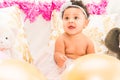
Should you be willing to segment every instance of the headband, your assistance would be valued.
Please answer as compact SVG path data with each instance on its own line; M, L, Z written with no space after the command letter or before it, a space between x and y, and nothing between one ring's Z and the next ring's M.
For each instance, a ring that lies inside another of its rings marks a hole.
M72 2L66 2L62 5L61 10L62 13L67 7L72 6L78 8L83 12L87 19L87 14L83 8L77 5L73 5Z

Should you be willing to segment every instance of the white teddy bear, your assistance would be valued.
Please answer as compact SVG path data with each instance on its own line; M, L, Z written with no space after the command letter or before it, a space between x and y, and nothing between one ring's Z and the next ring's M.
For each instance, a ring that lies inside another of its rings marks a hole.
M26 36L24 30L23 25L24 27L24 23L21 15L21 12L18 6L10 6L12 7L0 8L0 59L5 58L14 58L24 61L28 61L26 62L32 63L33 59L32 60L32 56L30 52L29 47Z
M14 44L16 37L15 39L16 36L14 30L11 30L13 29L8 27L2 26L0 26L0 55L1 59L3 55L4 58L13 58L14 56L13 55L13 51L12 51Z

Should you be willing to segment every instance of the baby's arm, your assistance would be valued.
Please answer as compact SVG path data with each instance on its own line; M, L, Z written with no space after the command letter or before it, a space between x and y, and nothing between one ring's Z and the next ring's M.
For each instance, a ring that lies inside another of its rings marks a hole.
M93 42L90 40L88 40L88 41L87 54L91 53L89 54L94 53L95 53L94 46Z
M65 48L64 41L61 35L56 41L55 46L54 59L56 63L58 66L58 67L62 68L63 67L65 62L67 58L65 55Z

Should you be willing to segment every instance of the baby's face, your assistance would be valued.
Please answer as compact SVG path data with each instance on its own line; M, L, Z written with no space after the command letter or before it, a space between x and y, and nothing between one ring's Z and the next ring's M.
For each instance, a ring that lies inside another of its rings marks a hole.
M69 8L64 11L63 20L64 31L69 34L74 35L72 34L80 33L86 25L87 25L88 21L86 17L82 11L83 10L81 10L78 8Z

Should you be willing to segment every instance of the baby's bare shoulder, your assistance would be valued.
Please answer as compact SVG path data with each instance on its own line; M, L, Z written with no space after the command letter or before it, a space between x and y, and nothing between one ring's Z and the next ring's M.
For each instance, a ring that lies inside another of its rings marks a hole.
M57 40L62 40L64 36L63 34L62 34L58 36Z
M63 42L64 40L64 35L62 34L56 39L56 43Z
M93 42L89 37L85 35L84 38L87 43L91 45L93 44Z

